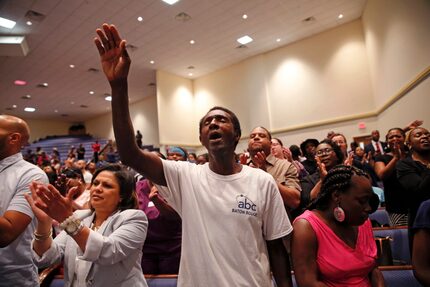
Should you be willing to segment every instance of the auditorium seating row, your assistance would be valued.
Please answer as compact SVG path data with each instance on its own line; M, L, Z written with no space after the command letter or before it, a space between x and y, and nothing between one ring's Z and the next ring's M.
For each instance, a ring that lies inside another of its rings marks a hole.
M86 149L85 158L86 161L91 160L93 156L91 145L97 140L98 140L102 148L109 142L105 139L97 139L90 136L58 136L50 138L41 140L32 144L28 146L23 149L22 153L25 154L28 149L31 149L34 153L37 147L41 147L48 155L52 155L52 150L54 147L58 149L62 162L66 159L70 148L73 146L77 149L81 143L83 146Z
M412 267L410 265L406 266L393 266L379 267L385 279L386 285L388 287L419 287L423 286L414 278ZM147 275L146 278L149 287L177 287L177 275ZM59 278L55 278L49 287L63 287L64 285L63 279ZM293 275L293 286L297 286L297 285ZM275 282L272 286L276 287Z

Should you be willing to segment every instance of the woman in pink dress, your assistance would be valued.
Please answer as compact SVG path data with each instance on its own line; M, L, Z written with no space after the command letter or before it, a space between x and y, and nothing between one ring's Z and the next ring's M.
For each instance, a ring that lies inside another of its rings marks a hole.
M385 286L382 274L377 267L376 261L377 251L368 215L374 206L375 195L372 191L371 182L363 171L351 166L339 165L330 170L322 182L321 191L308 210L294 221L294 231L292 243L292 255L296 279L298 286L334 286L338 287L349 286Z

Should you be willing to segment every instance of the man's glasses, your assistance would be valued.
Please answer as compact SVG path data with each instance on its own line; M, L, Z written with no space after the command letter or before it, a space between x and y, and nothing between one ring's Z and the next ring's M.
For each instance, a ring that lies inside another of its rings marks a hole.
M323 149L316 151L316 155L319 156L327 155L331 153L334 150L331 148L326 148L324 149Z

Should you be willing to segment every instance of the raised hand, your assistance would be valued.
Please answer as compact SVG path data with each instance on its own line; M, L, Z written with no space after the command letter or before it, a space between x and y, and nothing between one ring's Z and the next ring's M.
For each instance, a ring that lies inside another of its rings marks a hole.
M315 158L317 165L318 170L320 175L320 179L323 180L326 176L328 172L324 163L322 163L320 158L317 156L315 156Z
M42 203L38 196L36 195L36 191L39 187L40 185L44 186L42 185L44 184L34 181L30 184L30 191L32 192L28 193L24 194L24 195L39 223L39 224L43 224L48 226L52 225L52 218L47 215L43 210L36 206L36 202L38 202L38 205L42 204Z
M126 41L121 39L119 35L118 31L114 25L103 24L102 29L97 29L96 32L99 38L95 38L94 41L96 45L99 52L100 58L102 64L103 70L109 82L114 82L118 80L125 80L128 75L131 61L127 52L126 47Z
M344 161L344 165L351 166L352 166L353 162L353 157L352 153L349 153L346 160Z
M239 162L243 165L246 165L247 163L247 161L249 157L247 152L243 152L245 153L240 154L239 158Z
M58 190L54 186L50 185L38 184L34 191L37 196L38 200L34 201L34 205L50 217L58 222L62 222L66 219L73 214L73 196L77 193L78 189L77 187L71 188L66 197L62 196Z
M155 186L152 186L150 190L150 192L148 196L148 198L152 201L157 201L159 200L158 193L159 195L158 190Z
M410 122L406 128L406 130L410 130L418 127L422 125L423 124L423 120L415 120L411 122Z
M266 156L264 152L262 151L260 152L258 152L253 156L252 161L253 165L257 168L259 168L265 171L266 171Z
M405 157L405 153L402 149L398 143L394 143L393 146L392 152L394 157L398 159L403 159Z

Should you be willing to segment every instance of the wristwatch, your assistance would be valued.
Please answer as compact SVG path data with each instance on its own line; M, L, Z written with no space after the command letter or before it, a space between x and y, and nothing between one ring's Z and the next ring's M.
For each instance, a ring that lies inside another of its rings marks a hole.
M69 217L60 224L60 228L66 231L67 234L71 236L74 236L80 232L84 226L84 225L79 218L77 218L73 215L72 215Z

